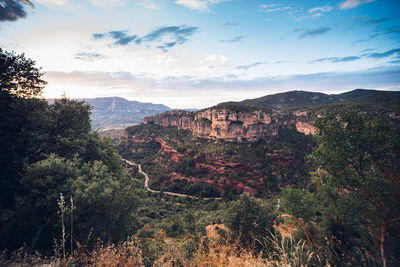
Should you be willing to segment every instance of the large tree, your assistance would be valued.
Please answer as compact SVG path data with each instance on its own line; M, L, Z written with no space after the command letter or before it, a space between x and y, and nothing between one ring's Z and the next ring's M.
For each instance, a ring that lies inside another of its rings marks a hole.
M5 51L0 48L0 88L1 92L6 93L10 95L27 98L37 97L41 95L43 89L46 83L45 81L41 79L44 73L40 69L35 66L35 61L28 58L26 58L24 54L17 55L13 52L9 52Z
M311 154L317 168L314 176L317 187L324 192L334 205L334 219L337 224L344 224L349 220L357 221L359 230L364 228L365 232L370 233L372 241L376 246L374 250L370 250L371 254L375 253L380 256L382 265L386 267L388 262L394 261L396 254L400 252L399 240L400 219L400 132L394 123L382 117L370 119L355 113L344 114L324 117L317 120L316 125L318 132L316 140L320 146ZM350 214L345 210L352 210Z

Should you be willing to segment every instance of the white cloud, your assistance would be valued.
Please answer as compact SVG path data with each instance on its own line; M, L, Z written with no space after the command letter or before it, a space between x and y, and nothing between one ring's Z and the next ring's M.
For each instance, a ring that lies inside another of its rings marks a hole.
M175 3L179 5L182 5L190 9L194 10L203 11L207 11L209 10L209 6L223 2L227 1L229 0L176 0Z
M217 54L212 54L208 56L204 59L204 60L208 62L225 62L229 60L225 55L220 54L216 55Z
M36 2L37 2L44 5L49 6L62 6L67 5L65 4L69 1L67 0L36 0Z
M138 0L137 5L138 5L144 8L149 9L157 9L160 7L152 0Z
M171 63L179 61L177 60L179 59L175 56L173 56L166 54L162 54L160 55L156 55L156 62L160 64L165 63Z
M123 0L90 0L91 3L96 6L100 7L104 7L112 5L121 5L125 4L125 1Z
M289 10L292 8L289 6L283 6L276 4L262 4L260 5L259 6L259 10L262 11L270 13L271 12L275 12Z
M333 9L332 7L328 5L324 5L324 6L317 7L309 9L308 12L309 13L311 14L315 13L319 14L317 13L324 13L329 12Z
M362 4L373 2L376 0L347 0L340 5L340 9L348 9L356 7Z

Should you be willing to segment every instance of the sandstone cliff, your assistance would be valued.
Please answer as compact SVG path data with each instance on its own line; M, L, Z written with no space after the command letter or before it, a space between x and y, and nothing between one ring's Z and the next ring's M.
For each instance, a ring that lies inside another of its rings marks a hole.
M254 140L265 135L277 135L279 126L285 124L284 120L280 120L278 114L272 112L268 113L263 111L243 112L237 112L226 109L214 108L204 110L195 113L183 111L171 111L145 118L143 121L144 124L152 123L166 127L171 126L175 126L181 129L189 130L196 136L207 138L219 138L227 140Z

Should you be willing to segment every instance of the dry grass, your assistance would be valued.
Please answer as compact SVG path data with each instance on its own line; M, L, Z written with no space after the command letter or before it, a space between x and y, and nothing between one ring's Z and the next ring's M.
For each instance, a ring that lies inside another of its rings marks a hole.
M279 239L276 235L272 234L270 238L266 239L263 239L264 247L270 247L268 255L269 255L268 259L271 264L273 264L269 266L288 266L305 267L310 265L315 266L330 266L327 262L323 263L319 255L312 251L306 246L304 240L295 241L293 237Z
M285 238L281 239L274 235L261 241L264 250L258 253L253 250L242 247L238 242L230 243L222 239L205 237L198 243L189 240L185 241L176 241L172 239L164 238L164 246L162 256L154 262L153 266L158 267L174 267L178 266L187 267L222 267L292 267L321 266L329 266L329 264L321 261L318 255L308 249L303 240L296 241L292 238ZM142 251L138 243L135 238L128 238L125 242L117 244L106 244L99 243L90 251L84 246L78 245L78 247L74 252L74 257L67 258L67 262L63 263L62 255L53 258L47 259L42 258L39 254L35 253L30 254L23 250L16 251L11 258L6 259L5 254L0 255L0 266L13 266L17 267L32 266L76 266L111 267L116 266L120 267L129 266L144 266Z
M60 266L60 261L54 257L50 258L43 257L36 251L29 250L28 248L23 247L8 254L7 250L1 251L0 258L0 266L19 267L28 267L43 266L41 267L50 266L48 267L55 266Z
M183 266L210 267L218 267L222 266L231 267L291 267L322 266L329 266L328 262L323 262L315 252L312 252L306 247L304 239L296 242L292 237L280 239L275 235L262 241L267 257L262 257L262 252L256 253L252 250L244 248L237 243L221 242L221 240L211 239L203 239L199 246L189 259L185 254L183 244L169 240L166 244L163 256L155 262L154 266L161 267Z
M154 266L161 267L184 266L215 267L219 266L244 267L253 267L269 266L265 260L260 256L262 255L256 256L250 251L240 248L237 243L233 244L225 243L220 243L214 240L209 241L203 240L196 251L188 258L182 245L171 241L167 242L165 247L163 256L154 263Z
M83 246L79 246L74 252L74 257L68 257L64 262L62 254L57 257L47 258L42 257L39 253L30 251L24 248L18 250L11 253L4 251L0 254L0 266L24 267L33 266L47 267L80 266L107 267L111 267L116 266L121 267L144 266L142 258L142 252L134 238L128 238L128 240L117 245L112 244L106 245L98 243L92 251L90 251Z
M102 267L100 266L108 267L119 266L117 267L140 266L144 266L143 263L142 252L135 239L133 238L128 238L126 241L117 245L111 244L106 245L99 243L94 248L90 253L83 247L78 247L74 254L74 263L78 266L85 266Z

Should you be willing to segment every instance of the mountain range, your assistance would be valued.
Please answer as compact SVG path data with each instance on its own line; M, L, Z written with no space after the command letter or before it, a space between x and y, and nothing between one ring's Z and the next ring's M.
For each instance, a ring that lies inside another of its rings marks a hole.
M84 101L93 107L91 116L93 128L102 130L113 129L119 129L128 127L128 126L140 123L144 117L155 115L155 114L171 110L170 108L164 105L160 104L144 103L136 101L130 101L120 97L100 97L98 98L92 98L79 99L77 100Z

